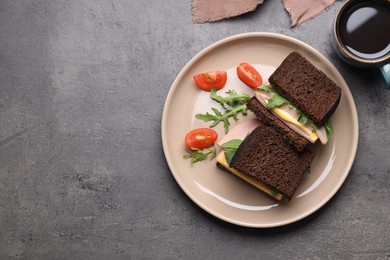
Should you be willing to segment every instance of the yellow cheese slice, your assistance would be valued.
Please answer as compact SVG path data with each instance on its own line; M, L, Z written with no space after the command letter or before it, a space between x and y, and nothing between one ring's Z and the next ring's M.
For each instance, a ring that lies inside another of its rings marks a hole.
M318 135L309 128L303 124L301 123L290 114L286 111L280 108L276 107L270 110L273 112L283 120L290 123L295 125L301 129L308 134L308 137L307 137L310 141L314 143L318 138ZM268 104L269 98L265 95L260 92L259 93L266 103L267 104Z
M279 108L273 108L272 110L283 120L287 122L289 122L295 125L300 128L304 131L309 134L308 138L312 141L314 142L318 139L318 135L310 129L303 124L301 123L292 116L287 112Z

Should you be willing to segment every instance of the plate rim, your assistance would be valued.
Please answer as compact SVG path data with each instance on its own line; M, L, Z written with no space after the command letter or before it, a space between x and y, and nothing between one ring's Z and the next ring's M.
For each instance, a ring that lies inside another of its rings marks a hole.
M177 183L185 194L198 206L213 216L219 219L232 224L245 227L254 228L270 228L288 225L303 219L309 216L321 208L330 201L330 200L339 190L344 183L350 172L356 157L357 150L359 139L359 123L357 111L354 99L348 85L343 77L336 67L321 53L318 50L304 42L295 38L283 34L268 32L247 32L226 37L215 42L206 47L192 57L179 72L171 85L164 104L161 123L161 136L164 155L170 171ZM336 74L339 79L343 81L343 83L347 88L342 93L347 96L349 102L349 106L354 113L352 114L354 124L356 125L351 128L354 129L353 142L350 160L346 164L346 168L347 172L330 193L325 197L321 201L318 205L294 218L284 221L276 222L269 224L256 224L233 220L225 216L214 211L201 203L187 188L177 177L175 173L172 171L174 162L173 162L172 158L167 155L169 150L166 138L166 123L168 116L168 107L172 100L174 95L174 88L191 66L206 54L212 50L226 43L231 42L245 38L256 38L258 37L264 37L273 38L293 43L306 49L313 53L323 61L326 67Z

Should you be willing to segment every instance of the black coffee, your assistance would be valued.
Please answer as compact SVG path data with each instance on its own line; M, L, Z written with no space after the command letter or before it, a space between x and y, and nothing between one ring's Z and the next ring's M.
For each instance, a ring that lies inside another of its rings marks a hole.
M373 1L361 1L356 4L344 10L339 20L339 36L341 41L350 52L359 57L365 59L376 59L381 57L390 52L390 4L384 4Z

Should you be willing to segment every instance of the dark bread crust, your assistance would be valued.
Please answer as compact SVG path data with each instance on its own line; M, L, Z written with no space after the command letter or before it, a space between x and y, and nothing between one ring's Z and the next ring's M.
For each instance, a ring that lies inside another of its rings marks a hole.
M286 141L295 146L298 151L303 151L309 143L309 141L293 130L284 123L267 109L253 96L247 103L247 108L253 112L259 120L263 122L265 125L269 125L274 127L276 131L280 133Z
M269 78L269 81L278 92L282 96L291 102L295 106L308 116L319 127L323 125L335 111L340 101L341 93L341 88L329 78L323 72L318 69L305 58L297 52L292 52L285 58L281 64Z
M276 131L272 126L261 125L251 132L239 147L230 164L230 166L241 172L249 175L277 190L289 200L292 198L313 158L312 152L307 149L302 152L298 152L293 146L285 142L281 134Z

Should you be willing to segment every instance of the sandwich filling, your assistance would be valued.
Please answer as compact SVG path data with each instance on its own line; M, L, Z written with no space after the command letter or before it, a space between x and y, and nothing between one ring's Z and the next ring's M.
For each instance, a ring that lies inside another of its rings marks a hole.
M273 88L270 84L266 84L259 87L254 91L256 99L265 107L292 129L312 143L315 143L319 139L322 144L326 144L330 138L333 130L330 120L327 121L325 125L321 127L317 127L310 119L288 101L279 95Z

